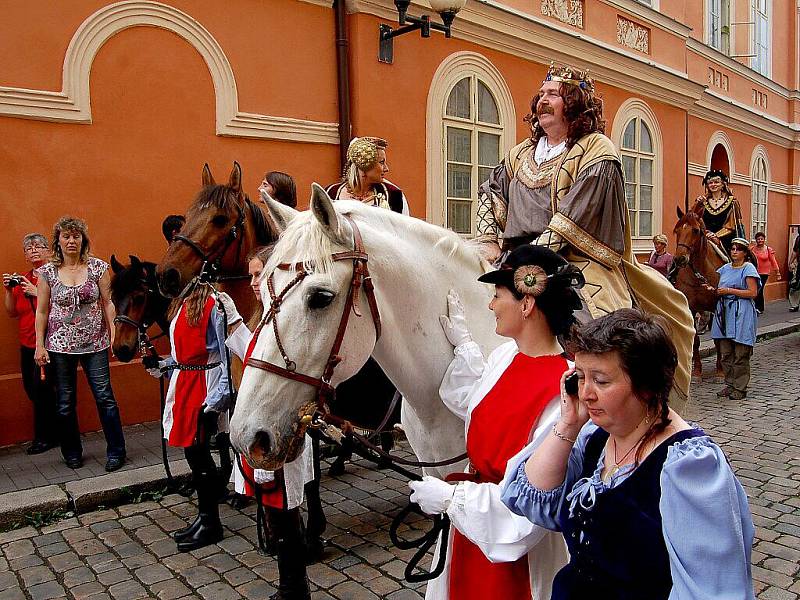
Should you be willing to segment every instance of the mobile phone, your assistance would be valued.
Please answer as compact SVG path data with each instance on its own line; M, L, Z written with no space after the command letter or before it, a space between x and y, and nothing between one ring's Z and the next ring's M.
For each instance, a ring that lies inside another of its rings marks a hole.
M569 395L574 396L578 396L578 376L577 372L574 372L565 379L565 390Z

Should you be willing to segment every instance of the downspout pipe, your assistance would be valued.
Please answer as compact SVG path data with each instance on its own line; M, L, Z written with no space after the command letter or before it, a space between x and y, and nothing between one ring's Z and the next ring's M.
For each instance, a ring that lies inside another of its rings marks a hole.
M351 137L351 113L350 90L349 55L349 40L347 34L345 0L334 0L333 5L335 16L335 31L337 78L340 160L341 170L345 167L347 150Z

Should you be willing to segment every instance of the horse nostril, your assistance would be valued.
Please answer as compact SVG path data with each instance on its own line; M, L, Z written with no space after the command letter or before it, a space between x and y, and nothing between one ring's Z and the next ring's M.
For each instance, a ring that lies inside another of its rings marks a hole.
M119 347L116 352L117 356L122 362L126 362L130 361L133 356L133 350L129 345L124 345Z
M270 435L265 431L259 431L255 434L253 443L250 449L250 454L255 458L260 458L269 453L271 448Z

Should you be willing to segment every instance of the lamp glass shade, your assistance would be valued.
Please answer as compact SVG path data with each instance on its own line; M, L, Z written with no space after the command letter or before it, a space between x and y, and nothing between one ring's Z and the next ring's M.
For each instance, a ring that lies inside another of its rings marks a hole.
M428 0L431 7L435 12L440 14L445 13L450 13L454 14L459 12L466 4L467 0Z

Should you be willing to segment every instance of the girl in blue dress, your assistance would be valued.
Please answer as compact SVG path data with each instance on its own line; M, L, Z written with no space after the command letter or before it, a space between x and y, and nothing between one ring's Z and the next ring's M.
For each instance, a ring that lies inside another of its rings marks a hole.
M729 397L734 400L745 399L750 377L750 360L756 339L757 325L757 314L754 301L762 284L759 273L751 261L752 257L747 240L737 237L731 241L731 261L718 269L720 280L715 292L719 296L712 325L712 338L719 343L721 364L725 378L725 387L716 394L721 397ZM709 286L709 290L715 289Z
M569 346L575 354L576 394L567 393L565 382L573 371L567 371L561 381L561 415L548 437L535 449L530 445L508 463L501 500L516 513L547 529L563 532L571 560L554 578L552 600L599 598L606 600L754 600L750 562L754 529L745 493L719 447L700 429L687 423L666 404L678 359L676 351L662 322L636 309L622 309L575 328Z

